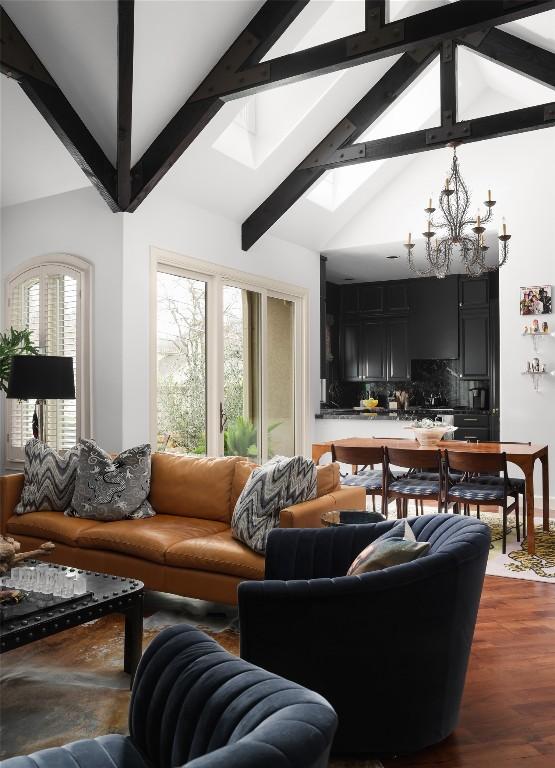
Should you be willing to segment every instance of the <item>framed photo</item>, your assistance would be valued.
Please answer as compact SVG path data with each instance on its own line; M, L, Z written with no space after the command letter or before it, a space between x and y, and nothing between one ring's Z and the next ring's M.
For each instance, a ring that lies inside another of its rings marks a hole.
M521 287L520 292L520 314L525 315L552 314L552 287L548 285L541 286Z

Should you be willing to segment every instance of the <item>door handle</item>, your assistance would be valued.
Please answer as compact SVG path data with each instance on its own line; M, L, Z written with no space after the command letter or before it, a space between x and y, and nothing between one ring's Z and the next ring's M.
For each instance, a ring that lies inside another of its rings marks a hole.
M476 422L479 420L476 418L464 418L463 420L466 422Z
M228 418L223 409L223 404L224 403L220 402L220 433L223 433L227 424L228 420Z

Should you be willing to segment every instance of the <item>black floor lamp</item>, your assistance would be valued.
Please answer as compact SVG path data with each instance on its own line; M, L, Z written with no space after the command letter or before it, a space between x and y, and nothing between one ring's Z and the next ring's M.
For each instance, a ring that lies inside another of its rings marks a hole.
M22 400L36 399L35 410L33 418L33 435L46 443L46 434L44 412L46 400L53 399L75 399L75 387L72 357L51 356L43 355L15 355L12 360L7 389L7 398Z

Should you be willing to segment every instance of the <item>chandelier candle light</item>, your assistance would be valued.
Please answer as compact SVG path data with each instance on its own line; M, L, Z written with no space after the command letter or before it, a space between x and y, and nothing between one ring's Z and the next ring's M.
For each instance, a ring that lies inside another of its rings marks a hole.
M443 217L434 221L432 217L436 210L430 197L425 211L428 215L427 228L422 234L426 239L425 245L427 266L422 270L415 265L412 253L415 245L409 232L407 241L404 245L408 253L408 261L410 269L419 276L425 277L434 275L438 278L444 278L449 273L455 245L459 250L460 258L467 274L471 276L478 276L486 272L495 271L506 263L508 256L508 242L511 237L507 232L507 226L503 217L499 233L500 251L496 265L490 267L486 263L486 255L489 248L484 240L485 224L491 220L496 201L492 199L491 190L488 190L488 198L484 202L487 211L482 215L479 208L474 217L469 217L468 212L471 206L469 192L461 175L456 150L459 142L452 142L449 146L453 148L453 159L449 176L445 180L445 185L439 195L439 204Z

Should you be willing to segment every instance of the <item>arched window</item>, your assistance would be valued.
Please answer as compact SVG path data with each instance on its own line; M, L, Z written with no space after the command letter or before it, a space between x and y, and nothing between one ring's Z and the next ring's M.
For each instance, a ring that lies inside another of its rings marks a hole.
M32 262L7 279L7 309L6 325L17 329L30 328L33 340L41 353L73 357L76 391L76 400L48 400L45 412L47 443L58 451L70 448L82 437L90 435L90 342L89 338L90 288L90 264L76 257L64 254L51 256ZM24 445L32 435L32 418L35 402L7 400L6 436L7 440L6 459L13 462L22 461Z

